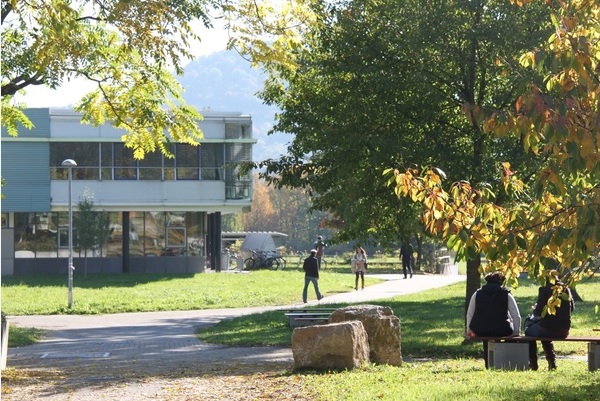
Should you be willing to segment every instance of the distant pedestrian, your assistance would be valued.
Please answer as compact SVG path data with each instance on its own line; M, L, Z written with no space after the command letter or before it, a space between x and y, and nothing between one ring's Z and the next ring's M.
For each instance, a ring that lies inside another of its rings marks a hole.
M355 254L352 258L351 263L352 270L355 274L355 290L358 290L358 282L360 277L363 291L364 289L364 274L367 268L367 257L366 253L362 247L358 246L356 249Z
M318 261L318 267L320 270L321 266L321 263L325 248L327 247L326 243L323 241L323 237L319 235L317 238L316 242L314 244L314 248L316 251L316 257Z
M318 284L319 274L318 261L316 256L318 251L314 249L310 251L310 256L304 260L303 267L304 272L305 270L305 282L302 296L303 298L303 302L307 304L307 299L308 285L312 282L315 289L316 295L318 300L322 299L323 295L320 293Z
M413 264L413 255L414 251L412 246L407 240L403 240L403 242L400 251L400 257L403 271L404 275L404 279L407 279L407 275L410 274L411 279L413 275L412 262Z

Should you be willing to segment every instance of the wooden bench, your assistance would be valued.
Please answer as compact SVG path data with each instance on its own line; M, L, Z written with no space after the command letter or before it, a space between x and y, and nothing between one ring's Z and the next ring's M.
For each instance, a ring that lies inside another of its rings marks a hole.
M600 337L593 337L571 336L564 338L545 338L526 336L498 337L476 337L470 337L470 340L477 341L488 341L488 362L490 367L505 369L528 369L528 347L528 343L534 341L573 342L588 342L588 371L594 371L600 369Z
M329 317L333 311L337 310L333 308L316 308L312 309L308 308L306 309L296 309L282 310L287 318L288 316L288 325L291 327L298 327L319 324L324 324L328 322Z

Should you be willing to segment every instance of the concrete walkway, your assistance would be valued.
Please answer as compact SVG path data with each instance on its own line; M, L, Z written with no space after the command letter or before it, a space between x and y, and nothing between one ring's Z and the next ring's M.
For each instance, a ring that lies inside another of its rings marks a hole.
M193 334L197 328L214 324L223 319L271 310L300 307L306 304L300 303L286 306L233 309L132 313L87 316L79 315L24 316L9 317L10 324L25 327L33 327L47 330L46 339L34 345L9 350L7 367L28 368L85 369L93 365L95 369L108 372L97 380L110 380L112 376L121 372L141 369L148 374L159 373L163 374L174 369L183 370L199 365L223 366L234 363L246 363L293 362L291 349L284 347L231 347L203 343ZM357 291L328 295L320 301L310 301L309 305L340 303L367 303L396 296L437 288L465 280L465 276L455 275L418 275L406 280L400 275L376 275L386 282Z

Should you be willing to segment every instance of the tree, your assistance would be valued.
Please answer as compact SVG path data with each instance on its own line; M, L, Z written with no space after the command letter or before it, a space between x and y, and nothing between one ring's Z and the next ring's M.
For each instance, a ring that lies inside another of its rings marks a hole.
M533 170L541 160L534 157L526 158L518 137L495 138L485 135L482 122L463 114L463 104L473 104L482 109L503 107L516 99L516 86L524 69L505 69L504 64L517 65L521 53L540 44L550 31L540 5L532 5L523 10L512 7L504 0L438 2L434 1L375 1L363 0L311 5L313 13L320 16L313 25L304 29L304 40L291 51L293 55L280 64L264 63L270 77L262 94L267 103L276 105L281 109L274 130L296 134L287 156L258 163L258 167L264 168L262 175L273 185L305 188L311 195L314 209L331 212L341 224L340 238L374 238L381 242L393 243L402 235L419 233L412 223L422 212L404 198L400 201L385 188L385 177L380 173L391 165L405 168L415 165L434 165L443 168L450 177L466 177L473 182L487 182L493 187L501 184L493 172L498 155L509 155L515 166L525 172ZM480 259L476 256L468 261L467 298L480 286Z
M483 253L491 263L490 269L501 269L514 279L526 268L532 276L545 280L551 270L558 269L571 286L584 277L595 273L597 260L600 254L600 131L598 127L599 115L600 69L600 5L596 1L573 0L557 2L546 2L554 28L544 46L524 53L520 59L521 65L543 73L542 81L526 77L524 89L509 107L487 111L469 103L464 104L468 116L479 122L490 137L517 137L528 154L542 159L530 182L521 178L508 159L499 165L502 196L506 198L502 204L497 203L500 192L482 185L474 185L467 181L456 181L448 186L444 185L444 174L438 169L394 171L392 182L398 194L424 204L427 209L423 216L424 223L431 232L441 235L463 257L474 258ZM548 300L547 311L552 314L562 300L558 291ZM519 7L530 2L513 0Z
M192 24L197 20L207 27L211 27L208 12L219 8L219 0L183 0L175 1L153 0L120 0L116 1L96 0L33 0L29 1L1 0L2 44L2 124L11 135L16 135L18 124L31 128L31 123L21 110L25 105L15 103L15 95L34 85L44 85L55 89L65 81L82 78L96 83L96 89L83 97L74 109L83 113L83 122L102 125L106 120L126 132L124 139L127 146L133 149L136 158L143 158L145 153L159 150L168 155L168 141L196 144L203 136L196 123L201 114L184 102L181 95L183 89L169 70L181 75L184 61L192 57L191 47L201 39L194 33Z
M87 255L89 250L101 249L108 239L110 233L108 213L104 212L96 212L92 193L86 191L81 200L77 203L79 212L75 214L73 223L78 237L78 243L80 248L84 253L84 278L87 279Z

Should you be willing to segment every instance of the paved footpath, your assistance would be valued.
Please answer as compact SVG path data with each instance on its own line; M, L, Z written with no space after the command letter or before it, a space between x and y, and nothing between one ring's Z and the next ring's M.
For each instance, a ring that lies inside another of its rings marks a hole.
M158 370L174 361L181 366L187 358L197 364L199 360L214 362L232 357L250 362L256 359L272 360L291 359L291 350L272 347L233 348L233 355L225 355L226 346L207 344L199 341L194 333L197 328L214 324L223 319L277 309L303 307L302 303L286 306L207 310L130 313L103 315L67 315L21 316L8 317L10 324L25 327L33 327L47 330L46 338L37 344L8 350L8 366L23 367L49 367L100 360L118 365L127 363L133 359L148 362ZM439 287L466 280L464 275L414 275L412 279L403 279L401 275L376 275L385 281L362 290L328 295L320 301L308 302L311 306L335 303L364 303Z
M33 327L47 330L44 340L34 345L9 350L7 366L19 368L68 370L79 374L72 375L72 380L107 382L122 378L128 373L138 375L164 375L176 371L197 370L199 366L216 370L223 370L232 365L261 364L286 364L291 367L293 357L290 347L232 347L205 343L198 340L194 333L197 328L214 324L223 319L270 310L301 307L306 304L300 303L286 306L231 309L133 313L88 316L82 315L21 316L8 317L10 324L25 327ZM385 281L362 290L328 295L320 301L308 302L312 306L336 303L367 303L403 294L414 293L466 280L464 275L419 275L407 280L400 275L376 275Z

